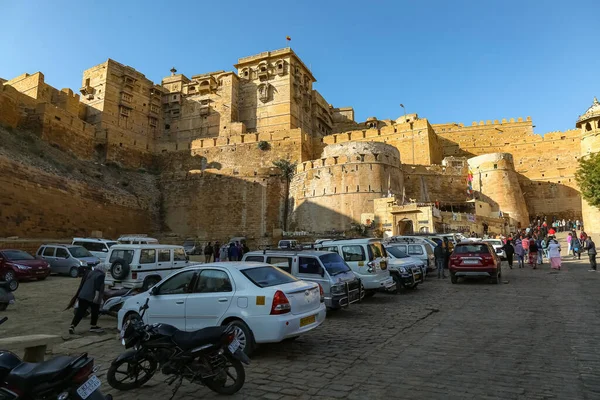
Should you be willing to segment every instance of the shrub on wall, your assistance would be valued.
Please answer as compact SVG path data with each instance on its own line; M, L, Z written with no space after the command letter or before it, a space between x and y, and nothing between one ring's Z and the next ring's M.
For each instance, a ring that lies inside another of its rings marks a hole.
M586 157L582 157L579 162L579 167L575 175L576 180L579 185L582 196L589 204L596 207L600 207L600 153L595 153Z
M268 142L263 140L258 142L257 146L259 149L264 151L269 149L270 147L270 146Z

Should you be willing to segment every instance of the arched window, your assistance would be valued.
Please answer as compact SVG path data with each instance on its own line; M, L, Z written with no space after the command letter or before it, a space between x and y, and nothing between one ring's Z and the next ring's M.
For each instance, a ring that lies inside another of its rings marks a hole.
M585 128L586 131L591 131L592 129L591 125L588 121L588 123L586 123Z

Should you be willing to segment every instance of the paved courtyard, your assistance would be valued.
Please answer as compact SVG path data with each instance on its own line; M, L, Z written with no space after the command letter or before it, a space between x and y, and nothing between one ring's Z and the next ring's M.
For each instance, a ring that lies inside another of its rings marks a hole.
M547 264L540 270L503 268L504 284L492 285L485 282L469 281L453 285L447 280L430 279L415 291L399 295L379 294L349 309L331 313L322 327L293 342L264 346L257 352L247 370L246 385L233 399L341 398L356 399L600 399L600 317L598 307L600 292L600 274L587 272L588 264L567 261L562 272L550 272ZM11 319L0 328L0 336L33 333L65 333L72 313L63 311L79 280L51 276L46 282L23 283L16 293L18 304L3 313ZM75 354L87 350L102 366L100 374L103 379L110 362L122 349L116 338L115 319L102 316L100 325L113 328L103 335L88 334L86 319L80 326L81 336L65 337L68 341L54 349L55 354ZM159 375L145 387L135 392L119 393L103 383L103 390L113 394L116 399L169 399L171 392ZM184 383L176 398L184 399L221 397L202 387Z

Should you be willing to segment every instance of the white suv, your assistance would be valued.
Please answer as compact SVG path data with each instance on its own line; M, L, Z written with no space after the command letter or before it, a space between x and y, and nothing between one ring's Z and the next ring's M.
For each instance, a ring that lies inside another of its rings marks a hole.
M176 270L189 266L188 258L182 246L154 244L118 244L111 247L105 261L107 269L105 284L111 287L136 288L148 289Z
M74 238L71 245L76 245L81 246L88 250L92 255L98 258L102 261L105 260L110 248L110 247L119 243L117 241L97 238L96 238Z

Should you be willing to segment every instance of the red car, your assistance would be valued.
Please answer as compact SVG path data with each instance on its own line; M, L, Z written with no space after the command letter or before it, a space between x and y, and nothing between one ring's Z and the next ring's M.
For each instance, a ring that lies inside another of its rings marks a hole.
M490 244L480 241L474 242L461 242L456 245L449 261L449 268L452 284L457 283L459 277L489 277L492 283L500 283L501 277L501 262L494 249Z
M47 278L50 274L50 266L46 261L37 259L30 254L22 250L2 249L0 252L0 277L7 281L13 280L14 279L18 281L33 279L42 280Z

